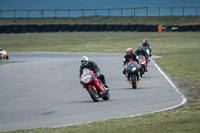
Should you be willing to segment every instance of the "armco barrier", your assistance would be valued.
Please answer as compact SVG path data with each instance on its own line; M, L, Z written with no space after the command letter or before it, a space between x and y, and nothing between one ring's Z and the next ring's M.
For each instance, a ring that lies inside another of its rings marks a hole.
M158 32L158 25L151 25L151 32Z
M121 31L121 24L116 24L114 25L113 26L113 31Z
M68 31L68 24L61 24L60 26L60 30L61 32L65 32Z
M44 25L37 25L36 27L36 31L39 32L44 32L45 30Z
M91 30L92 32L96 32L99 31L99 25L97 24L92 24L91 26Z
M45 25L44 26L44 31L47 32L52 32L52 26L49 24Z
M179 26L178 25L174 25L172 26L171 27L171 31L175 32L179 30Z
M5 25L5 29L4 32L7 33L12 33L12 25Z
M21 25L12 25L12 32L15 33L21 33Z
M81 24L77 24L76 27L76 31L78 32L82 32L83 30L83 25Z
M179 31L180 32L184 32L185 31L185 27L186 26L183 25L179 26L178 32Z
M71 32L75 31L76 29L76 25L75 24L72 24L68 25L68 31Z
M99 27L99 31L106 31L106 24L100 24Z
M121 25L121 31L129 31L129 25Z
M29 32L35 32L36 30L37 25L30 25L28 26Z
M88 32L91 31L91 25L89 24L84 24L83 27L84 32Z
M121 31L128 31L147 32L158 32L158 25L154 25L134 24L54 24L38 25L32 24L30 25L0 25L0 33L17 33L36 32L60 32L58 31L67 32L67 31L71 32L75 31L80 32L84 31L85 32L98 32L98 31L102 32L107 31L107 32L112 31L116 31L114 32ZM192 32L200 31L200 25L196 24L197 25L180 25L182 26L176 25L172 25L162 26L162 31L171 32L183 32L194 31Z
M137 24L136 29L138 32L144 32L144 24Z
M199 29L199 25L192 25L192 31L198 31Z
M129 27L129 31L135 31L136 29L136 24L130 24Z
M4 25L0 25L0 33L4 33L5 30L5 26Z
M192 26L190 25L186 25L185 28L186 33L187 32L192 30Z
M144 32L150 32L151 30L151 25L144 25Z
M107 32L112 31L113 31L113 25L111 24L107 24L106 27L106 31L109 31Z
M52 31L55 32L59 32L60 30L60 24L52 24Z
M20 29L21 27L21 33L25 33L28 32L28 25L21 25Z

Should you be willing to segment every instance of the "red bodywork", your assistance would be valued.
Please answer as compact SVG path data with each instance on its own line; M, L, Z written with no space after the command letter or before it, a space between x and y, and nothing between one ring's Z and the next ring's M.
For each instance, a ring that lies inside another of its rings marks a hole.
M140 66L144 66L145 69L146 67L146 60L144 55L142 59L139 57L139 63L142 65Z
M96 91L96 88L100 90L101 93L103 93L104 89L104 87L100 80L99 80L95 74L91 69L87 75L83 75L82 73L81 78L81 80L83 84L83 88L85 88L88 92L88 88L91 86L93 89L94 90ZM91 77L88 83L83 82L82 79L87 76L90 75L91 75Z

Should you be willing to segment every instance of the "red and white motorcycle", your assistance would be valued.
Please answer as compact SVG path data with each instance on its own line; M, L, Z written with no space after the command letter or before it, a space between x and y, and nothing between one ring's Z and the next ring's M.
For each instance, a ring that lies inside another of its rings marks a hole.
M6 51L5 50L1 50L3 51L0 51L0 61L1 59L5 59L9 60L9 56L8 56Z
M91 97L94 102L98 102L100 97L101 98L104 100L109 100L110 96L109 91L108 89L105 89L104 85L102 83L98 78L93 71L87 68L84 68L83 71L83 75L82 73L81 78L80 82L81 81L83 85L83 89L85 88L87 90Z

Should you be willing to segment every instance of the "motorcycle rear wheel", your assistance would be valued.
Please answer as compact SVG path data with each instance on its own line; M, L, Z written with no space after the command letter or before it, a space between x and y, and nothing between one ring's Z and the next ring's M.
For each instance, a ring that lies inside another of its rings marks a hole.
M88 87L88 91L91 97L94 102L98 102L99 100L98 92L95 92L92 87Z
M132 88L135 89L136 89L137 85L136 86L137 77L134 75L131 76Z

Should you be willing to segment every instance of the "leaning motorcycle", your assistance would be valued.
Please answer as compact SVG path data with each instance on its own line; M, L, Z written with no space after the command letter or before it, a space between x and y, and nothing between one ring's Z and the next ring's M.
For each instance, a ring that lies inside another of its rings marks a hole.
M133 89L137 89L136 88L139 82L140 78L140 73L139 64L138 63L134 61L130 61L127 66L126 71L126 76L129 83L132 87Z
M104 90L105 89L103 84L102 83L98 78L93 71L87 68L84 68L83 70L83 74L81 76L81 80L80 80L83 85L83 89L85 88L87 90L91 97L94 102L98 102L100 97L101 98L104 100L109 100L110 96L109 92L108 90ZM102 93L101 90L103 90L103 91Z
M142 77L146 70L147 64L146 65L146 60L144 55L138 55L137 57L141 66L140 71L140 73L141 77Z
M1 59L5 59L9 60L9 56L8 56L6 51L5 50L1 50L3 51L0 51L0 61Z

